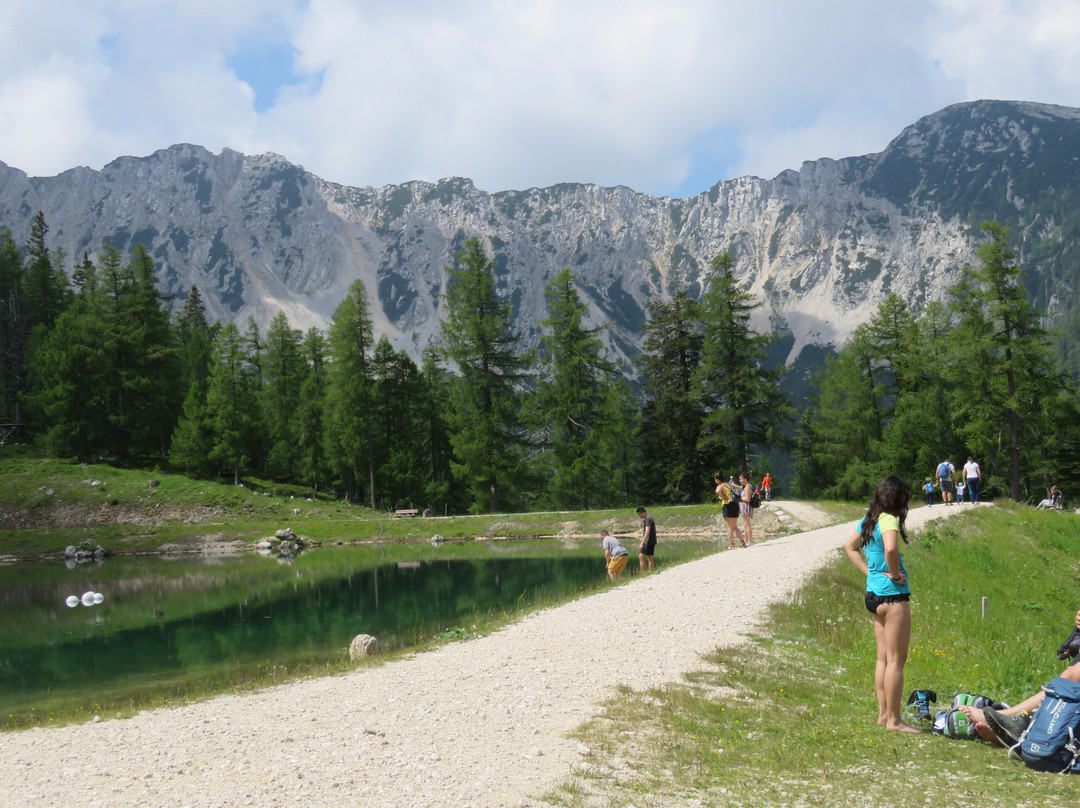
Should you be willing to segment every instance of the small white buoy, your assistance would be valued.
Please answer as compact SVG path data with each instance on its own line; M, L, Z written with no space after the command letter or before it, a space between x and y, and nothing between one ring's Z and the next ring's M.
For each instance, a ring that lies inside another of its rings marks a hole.
M71 595L66 598L65 602L68 607L73 608L78 606L80 601L78 597L74 595Z
M94 604L101 604L105 599L103 593L94 593Z
M95 593L92 591L88 591L82 595L81 601L84 606L88 607L94 605L94 597Z

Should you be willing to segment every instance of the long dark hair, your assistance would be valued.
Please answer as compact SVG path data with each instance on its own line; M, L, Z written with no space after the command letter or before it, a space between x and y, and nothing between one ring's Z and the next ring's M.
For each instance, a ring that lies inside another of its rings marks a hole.
M880 481L876 487L861 528L862 546L866 546L872 539L879 517L883 513L888 513L897 517L899 521L899 533L905 543L909 543L905 529L905 524L912 488L904 479L891 475Z

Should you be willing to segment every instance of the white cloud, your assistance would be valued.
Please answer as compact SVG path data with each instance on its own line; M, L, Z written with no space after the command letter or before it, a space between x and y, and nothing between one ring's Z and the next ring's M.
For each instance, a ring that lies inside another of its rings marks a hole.
M629 186L654 193L694 192L741 173L769 176L822 156L837 158L879 150L907 124L950 103L982 97L1016 98L1080 105L1080 0L912 0L900 5L841 0L802 5L779 0L591 0L397 0L78 0L7 0L0 8L0 159L35 174L54 173L80 163L97 167L121 154L145 154L181 141L248 152L276 151L331 180L363 186L464 175L490 191L576 180ZM274 55L295 53L295 75L270 107L232 68L232 58L269 41Z

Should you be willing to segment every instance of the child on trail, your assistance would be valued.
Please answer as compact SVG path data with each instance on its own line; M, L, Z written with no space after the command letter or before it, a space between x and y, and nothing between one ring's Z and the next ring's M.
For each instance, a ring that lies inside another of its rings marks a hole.
M927 477L923 486L923 489L926 495L926 503L927 507L932 507L933 503L933 495L935 486L929 477Z
M618 579L625 568L629 558L628 552L618 539L613 536L606 530L601 530L601 536L605 559L605 565L609 579L613 581Z
M849 560L867 577L865 600L866 609L873 615L877 652L875 672L875 691L879 711L877 723L889 730L920 733L919 729L902 720L904 671L911 632L910 589L902 555L899 550L899 538L907 542L905 524L911 492L910 484L891 474L877 485L865 515L845 546Z

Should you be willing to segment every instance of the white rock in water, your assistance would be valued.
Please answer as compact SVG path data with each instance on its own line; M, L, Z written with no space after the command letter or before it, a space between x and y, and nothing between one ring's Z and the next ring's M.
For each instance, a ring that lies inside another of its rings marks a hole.
M92 591L88 591L82 595L81 601L83 605L88 607L94 604L94 599L95 593Z
M102 603L105 599L103 593L94 593L94 604L98 604Z
M65 602L68 607L73 608L78 606L80 601L79 596L71 595L66 598Z

